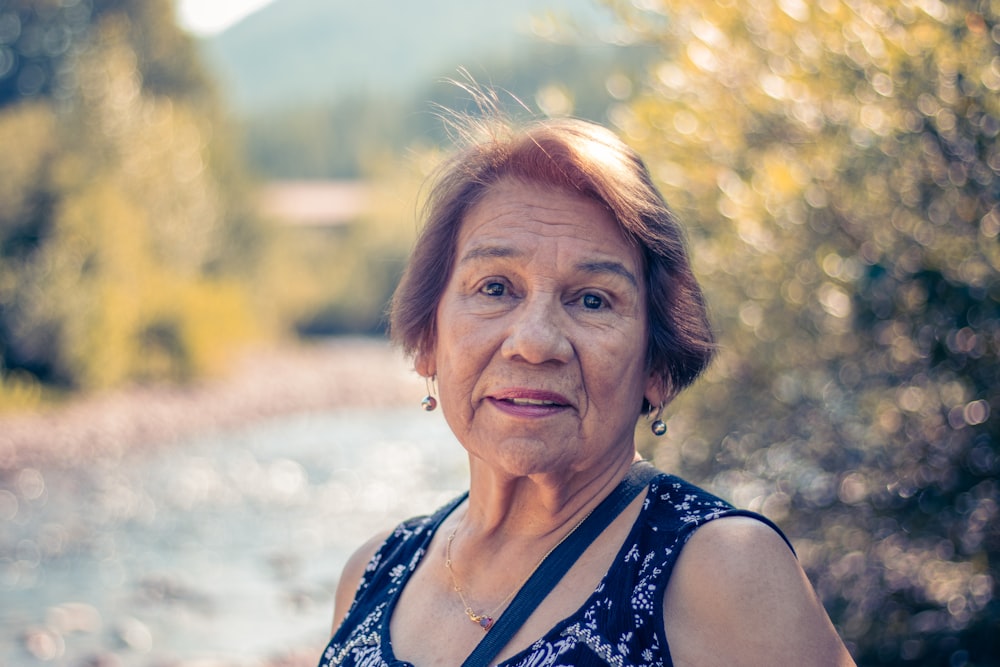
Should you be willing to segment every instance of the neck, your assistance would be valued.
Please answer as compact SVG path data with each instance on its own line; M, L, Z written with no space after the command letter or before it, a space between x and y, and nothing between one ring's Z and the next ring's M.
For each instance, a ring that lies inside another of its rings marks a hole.
M487 631L514 595L540 564L614 489L625 476L636 457L634 453L591 475L562 476L558 481L546 475L528 476L510 480L491 474L473 474L468 505L465 513L457 513L449 521L443 555L450 587L459 599L468 619Z
M473 545L480 540L487 549L492 541L558 539L574 526L605 498L626 475L631 465L638 458L633 448L597 470L532 474L521 476L511 476L477 464L475 458L470 463L471 476L468 508L462 520L461 530Z

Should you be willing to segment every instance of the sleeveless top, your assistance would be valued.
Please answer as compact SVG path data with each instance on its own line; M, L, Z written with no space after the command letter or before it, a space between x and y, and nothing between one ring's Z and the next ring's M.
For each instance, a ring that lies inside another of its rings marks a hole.
M560 667L564 666L667 667L672 665L663 622L663 595L680 551L698 526L720 517L749 516L768 524L788 542L781 530L762 515L736 509L719 498L675 476L663 473L654 477L635 523L607 573L583 606L548 631L531 646L503 662L497 667ZM388 624L401 591L420 562L434 534L445 518L467 498L467 492L430 516L411 519L400 524L368 563L350 610L328 644L318 667L414 667L393 655Z

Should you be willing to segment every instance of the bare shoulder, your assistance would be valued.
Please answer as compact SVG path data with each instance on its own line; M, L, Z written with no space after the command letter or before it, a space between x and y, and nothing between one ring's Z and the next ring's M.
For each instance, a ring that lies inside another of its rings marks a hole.
M334 614L332 632L336 632L351 606L368 564L375 555L379 548L392 532L384 531L372 537L356 550L348 559L341 573L336 590Z
M766 524L749 517L736 516L711 521L697 530L682 551L664 597L664 620L672 655L675 665L767 665L782 664L843 666L854 664L794 554L779 534Z

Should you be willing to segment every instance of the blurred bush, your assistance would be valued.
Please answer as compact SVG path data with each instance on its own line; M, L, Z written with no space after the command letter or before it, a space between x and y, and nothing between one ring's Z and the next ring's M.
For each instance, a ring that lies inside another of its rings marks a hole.
M218 369L234 346L264 334L269 314L254 301L255 265L267 251L269 231L252 210L250 195L213 88L196 61L192 41L175 26L170 0L13 0L0 8L0 157L0 404L22 405L37 395L40 384L65 390L98 389L134 381L181 380Z
M862 665L1000 665L1000 602L995 598L1000 565L998 410L1000 406L1000 147L1000 4L994 2L921 0L881 3L862 0L614 3L636 38L659 46L662 55L636 87L639 92L611 114L620 129L647 159L664 192L690 226L692 253L721 333L720 356L705 380L675 404L670 443L646 447L668 467L709 484L738 503L767 513L787 527L828 609Z

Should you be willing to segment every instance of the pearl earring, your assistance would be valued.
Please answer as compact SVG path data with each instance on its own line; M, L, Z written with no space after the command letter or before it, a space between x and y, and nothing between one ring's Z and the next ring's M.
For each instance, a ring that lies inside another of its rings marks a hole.
M667 425L661 418L662 412L664 407L662 403L657 411L655 420L651 423L651 430L654 435L658 437L663 436L667 431Z
M433 396L432 385L432 378L425 377L425 382L427 389L427 394L421 402L423 409L428 412L433 412L436 408L438 403L436 398Z

